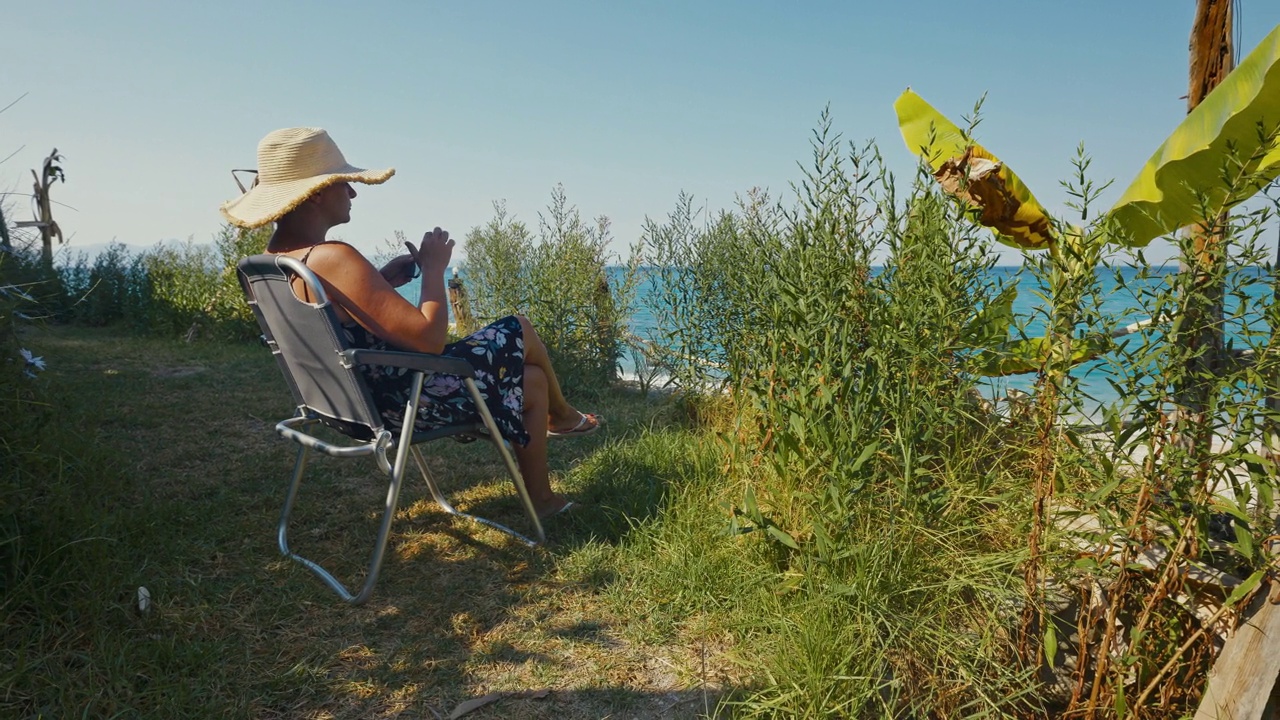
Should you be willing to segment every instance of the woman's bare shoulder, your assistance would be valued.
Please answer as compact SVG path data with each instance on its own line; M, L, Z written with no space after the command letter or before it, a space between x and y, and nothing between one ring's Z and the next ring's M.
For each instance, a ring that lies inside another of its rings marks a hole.
M362 253L353 246L346 242L341 240L327 240L315 246L313 254L323 253L327 255L338 257L358 257L365 259Z
M331 272L346 273L357 270L361 274L373 268L372 264L361 252L351 245L342 241L326 241L314 247L310 255L310 263L315 266L326 268Z

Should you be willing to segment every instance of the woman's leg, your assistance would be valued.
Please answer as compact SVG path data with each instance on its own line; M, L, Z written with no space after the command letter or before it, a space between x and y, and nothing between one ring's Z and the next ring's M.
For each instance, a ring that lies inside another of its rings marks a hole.
M547 457L548 406L551 383L546 373L537 365L530 365L526 363L523 390L523 423L530 437L528 445L514 448L518 464L535 510L539 516L547 516L561 509L567 502L551 490ZM526 334L526 353L528 352L529 340Z
M528 371L532 368L540 369L545 381L547 402L544 419L540 431L536 431L531 427L528 419L529 397L527 384L525 392L525 424L532 437L541 436L545 442L546 432L549 426L558 430L565 430L575 427L581 419L581 413L570 404L564 396L545 346L531 322L524 315L516 315L522 329L525 356L526 384L528 380Z

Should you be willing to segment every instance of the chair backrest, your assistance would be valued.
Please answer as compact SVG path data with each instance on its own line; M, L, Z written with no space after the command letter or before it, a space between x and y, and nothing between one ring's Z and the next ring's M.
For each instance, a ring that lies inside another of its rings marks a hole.
M365 439L375 436L383 426L383 422L358 366L349 362L343 354L348 348L334 309L315 274L301 262L287 256L263 254L244 258L238 264L239 279L268 345L275 356L300 409L313 412L328 424L346 434ZM300 277L315 302L308 302L295 295L292 281Z

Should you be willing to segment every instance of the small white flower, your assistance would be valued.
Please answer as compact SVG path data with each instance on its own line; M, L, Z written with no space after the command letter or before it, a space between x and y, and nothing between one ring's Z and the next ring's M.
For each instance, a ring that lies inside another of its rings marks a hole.
M19 352L26 364L32 366L36 369L41 371L45 370L47 365L42 356L35 356L32 352L25 348L21 348Z

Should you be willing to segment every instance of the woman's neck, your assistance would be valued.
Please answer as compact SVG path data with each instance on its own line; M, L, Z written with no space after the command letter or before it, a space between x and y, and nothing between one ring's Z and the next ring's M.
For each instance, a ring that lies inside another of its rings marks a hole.
M291 222L292 218L286 216L279 220L266 248L268 252L279 253L285 253L313 246L324 242L326 232L317 228L307 227L305 223Z

